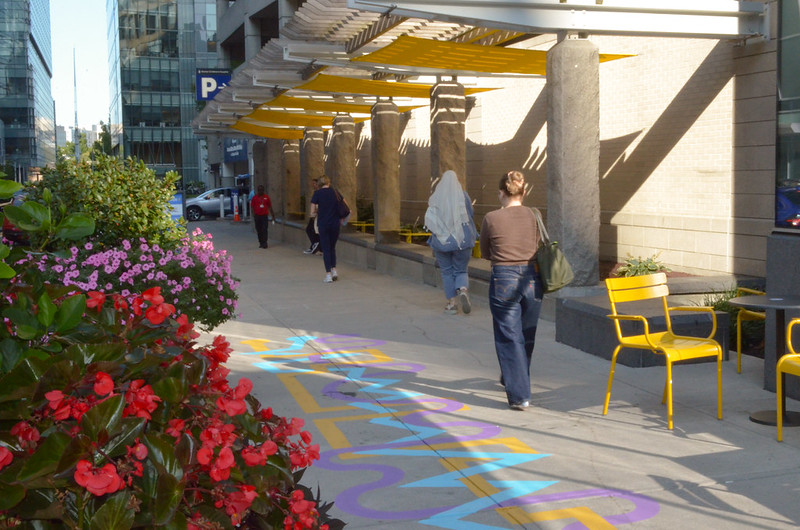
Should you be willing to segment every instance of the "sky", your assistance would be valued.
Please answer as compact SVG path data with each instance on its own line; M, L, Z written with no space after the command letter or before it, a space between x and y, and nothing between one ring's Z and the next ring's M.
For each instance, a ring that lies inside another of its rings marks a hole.
M108 110L109 100L106 25L105 0L50 0L53 68L52 93L56 107L56 123L68 129L75 124L73 68L73 49L75 54L75 70L77 81L77 100L79 128L91 129L91 125L99 125L99 121L108 122Z

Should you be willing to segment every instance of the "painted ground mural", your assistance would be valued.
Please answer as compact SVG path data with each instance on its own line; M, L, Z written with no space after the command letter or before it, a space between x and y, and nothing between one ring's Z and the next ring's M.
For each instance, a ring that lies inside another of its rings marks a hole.
M302 408L305 421L313 422L331 449L323 452L314 468L348 475L343 491L336 491L335 506L346 515L393 524L405 521L436 528L475 530L544 524L571 530L616 528L652 518L659 512L659 504L646 496L614 489L580 489L580 485L564 483L536 470L548 459L559 459L557 454L542 454L525 441L504 435L500 426L469 420L468 406L457 401L407 390L409 383L426 370L426 365L395 360L380 350L385 342L356 336L333 335L324 337L298 336L272 341L264 339L242 341L254 366L275 375ZM373 503L376 495L386 496L386 489L391 489L392 509L381 509L387 502ZM369 432L368 440L382 442L364 446L357 434Z

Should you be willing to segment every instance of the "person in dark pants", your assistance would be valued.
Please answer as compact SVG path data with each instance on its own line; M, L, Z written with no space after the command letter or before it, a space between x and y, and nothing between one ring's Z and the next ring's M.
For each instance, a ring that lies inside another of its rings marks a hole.
M320 245L319 246L320 239L318 234L315 229L315 225L316 215L309 215L309 219L306 228L306 232L310 242L309 248L303 251L306 254L316 254L321 252ZM312 195L318 188L318 179L314 178L311 182L311 188Z
M323 283L331 283L338 279L336 267L336 256L335 247L339 236L341 221L338 215L338 200L336 192L330 186L330 180L324 175L318 179L319 188L314 193L311 200L311 214L316 215L320 241L326 273Z
M269 216L272 215L272 219L273 225L275 216L272 207L270 198L265 192L263 185L259 185L258 190L251 200L251 209L253 213L254 223L258 238L260 248L268 248L268 234Z
M522 205L523 196L526 189L524 176L518 171L511 171L501 177L498 196L502 208L485 214L480 232L480 245L482 257L491 261L492 265L489 290L490 309L492 314L495 346L501 372L501 381L505 386L509 407L513 410L523 411L529 406L531 393L530 368L543 293L542 283L535 263L535 257L540 239L536 216L532 209Z

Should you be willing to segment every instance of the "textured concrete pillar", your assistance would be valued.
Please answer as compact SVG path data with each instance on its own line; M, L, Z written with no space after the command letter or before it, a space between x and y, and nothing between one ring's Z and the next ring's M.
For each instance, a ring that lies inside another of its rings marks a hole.
M400 214L401 204L399 170L400 125L398 108L394 103L387 101L382 101L375 104L372 108L371 116L372 154L372 170L374 197L373 201L375 224L375 240L379 243L385 240L394 240L400 228Z
M547 181L548 185L547 226L551 239L558 241L574 270L575 277L572 287L597 285L599 279L599 237L600 215L599 192L599 68L597 47L586 39L566 39L554 46L547 52Z
M332 140L330 146L331 151L329 156L332 160L332 173L331 177L333 186L342 194L352 210L351 221L357 221L357 210L356 206L357 188L355 165L355 147L356 143L354 119L350 116L341 115L335 118L333 123Z
M286 217L289 219L298 217L301 210L300 167L300 144L299 140L284 140L282 148L283 160L284 190L284 202L286 210Z
M266 139L266 146L267 158L266 173L267 183L266 187L267 193L270 196L275 214L282 219L286 219L286 210L284 202L284 183L282 153L282 141L275 139Z
M324 152L325 148L324 137L324 130L319 127L307 127L304 132L304 136L301 149L302 163L304 174L303 182L304 186L303 192L306 198L306 220L310 211L310 202L312 195L311 180L318 178L324 174Z
M466 140L465 125L466 111L464 86L456 82L439 82L431 88L431 162L432 180L438 179L447 170L455 171L462 186L466 190Z
M252 164L251 179L250 186L252 190L256 191L259 185L263 185L267 191L268 187L268 154L267 143L264 141L251 141ZM270 196L272 195L268 192Z

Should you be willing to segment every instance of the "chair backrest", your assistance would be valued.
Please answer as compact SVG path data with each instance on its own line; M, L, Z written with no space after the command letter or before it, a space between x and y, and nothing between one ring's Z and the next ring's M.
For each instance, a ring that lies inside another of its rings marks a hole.
M613 315L617 315L617 304L661 298L667 323L668 329L672 329L667 308L666 298L668 294L666 273L656 273L648 275L618 278L609 278L605 280L610 304ZM622 332L619 321L615 319L615 326L620 337Z

